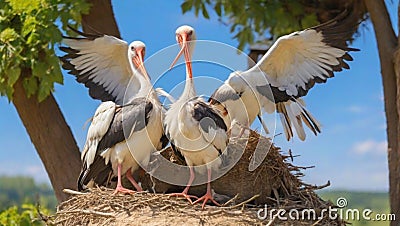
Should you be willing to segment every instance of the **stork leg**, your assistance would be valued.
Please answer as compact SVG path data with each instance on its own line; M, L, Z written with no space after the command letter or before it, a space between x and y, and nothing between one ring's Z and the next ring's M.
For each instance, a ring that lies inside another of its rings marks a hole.
M135 188L138 192L144 191L143 190L135 180L132 175L131 173L131 169L130 169L125 173L127 174L125 174L127 178Z
M202 209L204 209L205 205L209 199L210 200L215 204L215 205L220 206L222 205L217 202L216 202L212 196L211 187L210 182L211 184L211 169L208 169L208 175L207 190L206 194L195 201L193 204L197 203L203 200L204 200L202 205Z
M240 131L237 137L235 137L235 139L239 139L242 138L243 134L244 134L245 130L249 130L249 131L251 130L250 126L246 125L242 125L238 123L239 128L240 126Z
M177 197L181 196L186 198L191 204L193 204L191 198L199 198L197 197L192 195L188 195L188 192L190 187L194 180L194 174L193 167L191 166L189 166L190 172L190 177L187 185L183 192L179 193L173 193L169 194L170 197L173 196Z
M118 164L118 177L117 186L113 194L114 195L118 193L119 192L125 194L130 194L135 192L129 189L127 189L122 186L121 171L121 164Z

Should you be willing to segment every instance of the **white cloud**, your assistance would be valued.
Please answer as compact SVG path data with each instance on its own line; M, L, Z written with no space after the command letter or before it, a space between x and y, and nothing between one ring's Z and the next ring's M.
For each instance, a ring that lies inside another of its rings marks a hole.
M357 114L365 112L366 109L364 107L357 105L352 105L348 107L347 106L346 110L351 113Z
M28 176L34 178L35 181L41 183L50 183L47 173L43 165L42 164L32 165L20 166L18 163L14 162L10 162L4 163L6 162L0 162L0 165L5 166L0 168L0 175L13 176L19 176L17 175Z
M380 141L370 140L366 140L364 141L358 142L354 144L351 150L352 150L352 152L360 155L371 154L376 154L380 155L388 153L387 152L387 141Z
M40 165L29 165L31 166L26 166L25 171L26 174L31 175L33 176L38 174L41 173L45 172L44 169L44 167Z

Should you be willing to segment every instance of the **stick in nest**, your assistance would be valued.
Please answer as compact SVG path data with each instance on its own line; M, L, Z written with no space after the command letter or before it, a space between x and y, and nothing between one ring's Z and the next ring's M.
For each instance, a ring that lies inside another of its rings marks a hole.
M242 202L236 205L227 207L221 207L219 208L226 209L231 209L235 208L240 207L243 205L252 201L260 196L260 194L257 194L255 195L249 199Z
M65 214L78 213L91 214L100 216L105 217L114 217L116 216L112 213L107 213L91 210L87 210L77 209L79 210L62 211L58 212L58 214Z

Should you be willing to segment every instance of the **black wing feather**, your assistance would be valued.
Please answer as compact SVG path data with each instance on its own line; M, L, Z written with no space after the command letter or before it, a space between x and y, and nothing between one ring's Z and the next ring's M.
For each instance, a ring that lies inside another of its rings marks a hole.
M85 190L87 184L93 179L94 182L98 185L104 185L106 184L109 177L113 172L112 168L111 163L105 164L105 160L100 155L96 155L94 160L92 164L91 164L89 168L87 166L85 162L82 169L82 170L78 179L78 191L82 191Z
M220 115L211 107L209 105L202 101L196 101L198 102L194 103L193 118L199 121L201 127L204 131L208 133L210 127L214 128L212 129L218 129L215 127L217 127L226 131L227 131L227 127Z
M135 98L133 101L126 105L117 107L116 112L110 126L108 130L99 143L97 150L98 153L108 148L112 147L116 144L125 140L129 136L131 132L141 131L148 123L149 117L151 112L153 108L153 104L145 98Z

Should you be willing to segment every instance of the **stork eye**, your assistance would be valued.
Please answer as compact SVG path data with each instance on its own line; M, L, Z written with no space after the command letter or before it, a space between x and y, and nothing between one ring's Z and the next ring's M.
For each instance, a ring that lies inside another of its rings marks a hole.
M193 34L193 30L189 30L188 34L189 36Z
M135 47L133 46L131 46L131 51L135 51Z

